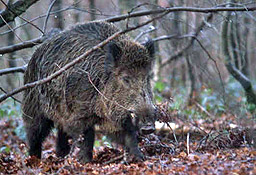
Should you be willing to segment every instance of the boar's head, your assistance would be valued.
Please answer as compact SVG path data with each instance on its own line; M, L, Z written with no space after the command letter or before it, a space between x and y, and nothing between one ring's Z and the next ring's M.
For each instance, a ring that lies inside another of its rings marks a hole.
M123 117L130 116L132 120L133 124L141 134L149 134L155 131L155 126L154 126L156 115L156 109L153 103L153 97L150 84L150 72L151 72L154 59L154 49L153 42L151 40L142 45L134 42L129 41L123 42L112 42L107 45L107 52L105 64L105 72L108 76L105 86L105 94L108 99L111 99L111 102L115 101L115 104L111 103L107 103L105 104L110 112L109 111L109 116L115 118L115 120L119 120Z

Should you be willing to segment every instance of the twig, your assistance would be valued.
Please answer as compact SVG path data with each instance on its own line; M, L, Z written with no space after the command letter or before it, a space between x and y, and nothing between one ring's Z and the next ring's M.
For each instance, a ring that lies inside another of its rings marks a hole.
M203 142L205 142L206 143L213 129L211 129L209 133L200 140L199 144L195 150L196 151L200 148Z
M217 135L210 140L209 141L207 145L209 147L212 143L214 141L218 138L222 136L223 135L227 134L225 133L221 132L223 133L217 132L219 134ZM218 145L215 146L218 147ZM220 139L221 139L222 138L220 138ZM218 140L217 139L217 141L218 141ZM217 144L217 143L216 142L216 144Z
M197 124L190 122L189 122L191 125L197 128L205 134L208 134L206 131L201 128L202 127L197 126Z
M211 118L214 118L214 116L208 112L205 108L195 101L194 102L198 108L204 112L205 114Z
M178 141L176 137L175 130L172 129L168 122L165 122L170 129L173 133L173 136L175 140L176 144L177 145L178 145Z
M24 73L27 67L27 63L26 65L19 67L15 67L3 69L0 70L0 76L7 74L19 72L22 73Z
M133 40L136 41L144 35L151 32L155 31L157 29L153 26L150 26L148 30L143 31Z
M2 15L0 15L1 19L5 22L7 26L13 33L22 43L24 41L15 33L13 29L5 20Z
M119 155L121 156L118 156L110 160L103 163L103 165L108 165L106 164L114 163L116 161L120 160L124 158L124 155Z
M221 83L221 85L223 89L224 94L225 94L225 90L224 83L223 83L221 74L216 61L210 54L200 41L197 37L197 35L186 35L182 36L185 38L186 37L192 37L193 39L193 41L197 41L197 42L199 45L207 55L211 61L213 61L218 73L219 78ZM226 102L225 97L224 95L223 97L224 103ZM183 38L181 37L180 37L178 38ZM188 49L190 46L187 48Z
M132 112L134 112L130 110L132 109L129 109L120 104L115 101L108 99L95 85L92 81L90 76L89 72L88 72L84 70L80 69L82 71L86 73L88 77L88 79L90 83L99 94L106 100L114 103L118 106L128 111Z
M43 31L44 33L42 34L45 34L47 26L47 24L50 14L51 11L55 2L57 1L55 0L53 0L50 5L47 11L47 14L44 22Z
M14 90L7 94L1 95L0 98L0 103L9 97L14 95L25 90L26 89L34 87L38 85L44 84L48 82L62 74L65 71L81 61L82 61L82 59L86 57L94 51L101 47L105 46L107 43L120 35L136 29L146 25L157 19L161 18L169 13L170 12L166 12L153 18L139 25L132 27L126 29L115 33L109 37L105 40L96 45L88 50L84 53L76 58L72 61L64 66L54 73L50 75L49 76L34 82L29 83Z
M156 42L164 40L176 39L178 37L175 33L175 35L165 35L155 38L152 39L152 41Z
M22 104L22 102L14 97L12 96L11 98L15 101L16 101L21 104ZM0 90L4 92L4 93L8 93L1 87L0 86Z
M187 136L187 155L191 154L190 153L189 140L190 142L190 133L188 131Z

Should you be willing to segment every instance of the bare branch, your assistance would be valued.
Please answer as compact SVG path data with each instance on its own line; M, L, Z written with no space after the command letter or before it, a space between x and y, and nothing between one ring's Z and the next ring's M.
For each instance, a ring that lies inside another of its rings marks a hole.
M7 22L7 21L4 20L6 19L2 18L4 17L0 15L0 17L6 24L7 26L14 34L22 43L24 41L17 35L13 29Z
M217 64L217 62L210 54L207 50L199 40L196 36L195 39L200 46L207 55L211 61L213 61L214 64L217 70L217 71L220 81L224 94L225 92L225 88L222 78L219 68ZM225 104L226 102L225 97L223 94L223 98Z
M124 158L124 155L120 155L116 157L105 162L103 162L103 165L105 165L116 162L116 161L121 160Z
M200 33L203 28L204 28L207 23L207 22L211 20L213 16L212 12L211 14L210 14L206 17L206 21L202 21L202 22L196 30L194 34L189 36L189 37L193 36L188 44L172 56L166 61L160 65L160 68L162 68L169 64L174 60L181 56L192 46L194 42L197 38L197 37ZM184 36L180 37L176 37L179 38L184 38Z
M199 32L203 27L203 25L200 25L200 26L195 34L196 35L185 35L181 36L173 35L162 36L152 39L153 41L157 41L173 39L181 39L189 37L191 37L190 43L183 49L178 52L178 54L175 54L172 60L177 58L183 54L185 52L192 46L194 41L198 41L197 42L199 45L207 55L211 61L213 61L214 64L217 70L218 75L221 83L222 89L223 87L223 91L225 94L225 89L221 74L216 61L210 54L200 41L200 40L195 36L199 34ZM169 60L165 62L165 63L160 66L162 67L166 65ZM207 19L212 18L211 14L209 15ZM223 99L225 103L225 96L223 96Z
M24 73L27 67L27 63L26 65L20 67L16 67L3 69L0 70L0 76L7 74L19 72L22 73Z
M4 10L4 12L3 10L0 14L4 18L6 22L10 22L14 20L15 18L23 13L32 5L38 1L39 0L20 0L16 2L15 3L8 6L9 7ZM0 27L4 26L6 24L1 18L0 21ZM0 1L5 4L2 0Z
M185 11L189 12L208 13L213 13L227 11L255 11L256 9L256 7L219 7L205 8L187 7L172 7L168 8L163 8L155 10L144 10L127 14L112 17L104 19L101 21L115 22L127 19L127 18L131 18L143 16L149 15L162 13L165 12L170 12Z
M215 12L224 11L252 11L256 10L256 7L233 7L228 7L208 8L204 8L184 7L176 7L174 8L163 8L156 10L147 10L135 12L123 15L117 16L112 17L101 20L101 21L114 22L120 21L129 18L138 17L146 15L162 13L164 12L168 13L178 11L198 12L203 13ZM12 46L8 46L6 47L0 48L0 54L3 54L8 53L26 48L32 47L36 45L41 43L43 41L43 37L41 41L39 37L36 39L17 44L18 46L17 48L16 45ZM184 52L191 47L194 42L192 38L191 42L180 51L173 56L167 61L161 65L161 68L165 66L183 54L183 52ZM198 33L201 31L197 29ZM70 8L68 8L64 10L68 10ZM193 34L197 36L199 34Z
M34 39L22 42L23 43L20 43L8 46L0 48L0 54L4 54L20 50L27 48L29 48L39 44L46 40L48 38L50 38L55 35L59 33L61 30L57 28L54 28L52 29L45 35L41 37Z
M7 99L7 98L12 96L29 88L35 87L35 86L43 84L48 82L62 74L62 73L81 61L90 54L94 51L101 47L105 46L107 43L120 35L139 28L148 24L157 19L161 18L169 13L170 12L165 12L161 14L139 25L132 27L126 29L121 31L117 32L95 46L91 48L81 55L76 58L72 61L64 66L54 73L40 80L30 83L26 84L23 86L14 90L9 93L1 95L0 98L0 103Z
M1 33L0 34L0 35L4 35L14 31L17 29L22 27L30 23L31 23L36 20L46 17L48 14L48 13L44 14L43 14L36 17L32 19L31 19L28 21L21 24L20 25L13 28L12 27L13 31L11 30L5 31ZM76 3L72 5L58 10L50 12L49 15L51 16L52 15L66 11L70 10L74 10L79 11L86 13L90 13L91 12L80 8L74 7L74 6ZM111 16L113 15L109 15L101 13L99 14L94 14L96 15L107 16Z
M179 37L175 34L176 35L165 35L155 38L154 38L151 40L155 42L165 40L176 39ZM184 36L179 36L182 37Z
M207 109L206 109L198 103L199 102L194 101L195 105L208 116L208 117L213 119L214 117L212 114L207 111Z
M55 0L53 0L50 5L47 11L47 13L44 24L43 29L44 34L46 32L47 24L50 14L51 11L55 2L57 1Z
M142 37L144 35L151 32L155 31L157 29L153 26L150 26L148 30L142 31L134 40L134 41L138 41L138 39Z
M45 17L47 16L47 14L43 14L41 15L40 15L28 21L23 23L20 25L13 28L14 31L34 21ZM74 7L71 6L58 10L51 12L50 11L50 15L53 15L57 13L63 12L68 10L72 10L73 8ZM10 30L0 33L0 35L4 35L9 33L13 31L11 30Z
M28 22L27 20L19 16L23 13L32 5L38 1L39 0L20 0L16 2L13 4L8 5L2 0L0 0L6 7L6 9L0 13L0 14L5 20L0 19L0 27L6 25L5 21L8 23L12 21L18 16L25 21ZM29 23L32 25L40 31L42 32L43 31L32 23Z
M22 102L14 97L12 96L11 98L15 101L21 104L22 104ZM1 87L0 86L0 90L5 93L8 93Z
M0 54L4 54L12 52L19 50L22 50L23 49L32 47L41 43L46 39L48 38L46 37L41 37L27 41L24 41L24 42L13 45L0 48Z

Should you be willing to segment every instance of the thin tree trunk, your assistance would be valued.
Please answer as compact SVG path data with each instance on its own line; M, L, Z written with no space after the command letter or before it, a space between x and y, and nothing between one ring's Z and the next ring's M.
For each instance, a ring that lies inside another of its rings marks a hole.
M229 39L228 37L231 31L230 32L229 24L229 20L231 12L227 12L227 20L223 22L222 31L222 46L223 52L225 59L225 64L227 69L232 76L241 84L244 89L247 99L247 101L248 103L256 105L256 96L253 90L252 84L250 80L240 71L232 64L232 58L229 52Z
M6 80L8 85L8 91L10 91L15 88L15 74L12 74L8 75ZM15 59L13 59L14 53L12 52L8 54L8 67L11 68L16 67L17 65L17 64ZM13 45L14 44L15 36L13 32L10 32L7 37L7 43L8 47L9 45ZM11 5L13 2L13 0L9 0L8 3L8 5ZM13 22L11 22L10 24L9 22L9 26L13 28Z
M244 17L244 23L245 27L243 37L244 35L244 49L245 49L244 53L242 57L242 62L241 66L242 66L241 70L243 74L247 76L248 78L250 77L249 64L249 60L248 56L249 50L248 46L249 40L249 30L247 26L250 24L250 19L248 17Z
M54 20L54 26L55 28L64 29L64 21L62 13L58 13L57 15L56 13L56 18ZM62 0L57 0L54 5L53 9L56 10L60 10L62 7Z
M15 88L15 74L9 74L7 77L6 82L7 80L8 87L8 91L10 91ZM8 66L9 68L16 67L17 65L16 61L17 60L13 59L14 53L12 52L8 54ZM13 45L14 43L15 36L13 32L12 32L10 33L9 33L7 38L8 42L7 40L8 45ZM13 27L13 24L8 24L12 27Z
M96 20L95 11L95 1L93 0L89 0L90 16L90 17L92 21L95 20Z
M74 16L73 14L74 21L75 23L79 22L79 14L81 14L77 12L79 11L74 11ZM80 0L74 0L74 4L76 4L73 6L78 7L78 4ZM80 3L81 3L81 2L80 1Z
M238 49L240 53L241 51L241 49L240 51L237 45L238 45L236 38L237 38L237 29L235 23L234 25L234 21L232 21L230 26L231 28L230 32L231 48L233 55L234 62L237 69L240 69L239 62L238 51Z

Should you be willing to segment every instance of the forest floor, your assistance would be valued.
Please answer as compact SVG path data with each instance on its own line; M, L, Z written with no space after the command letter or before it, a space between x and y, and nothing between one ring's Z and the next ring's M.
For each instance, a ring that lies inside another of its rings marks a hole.
M218 119L210 120L204 120L200 119L192 122L184 122L178 119L174 121L176 127L175 134L168 127L162 130L141 139L139 146L146 157L145 162L122 163L123 151L119 146L109 144L105 144L100 134L96 134L99 141L95 142L93 162L86 164L80 164L76 158L77 148L73 149L73 152L63 159L55 157L55 138L56 132L53 132L45 141L43 147L42 160L27 155L27 147L23 139L21 139L15 131L22 123L20 118L2 118L0 121L0 174L60 174L64 175L73 174L234 174L256 174L256 149L249 145L251 135L256 135L249 130L239 128L234 116L226 114L222 114Z

